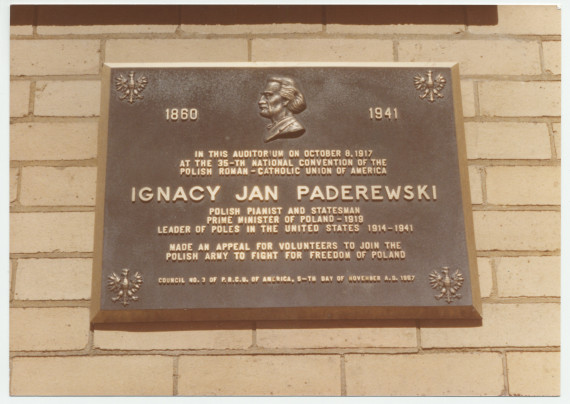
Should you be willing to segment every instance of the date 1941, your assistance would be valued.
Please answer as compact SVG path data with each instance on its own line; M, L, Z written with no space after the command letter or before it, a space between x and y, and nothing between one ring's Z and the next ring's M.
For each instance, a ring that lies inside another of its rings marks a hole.
M393 108L389 107L384 108L380 107L369 107L369 116L370 120L381 121L384 119L389 121L394 120L398 120L398 108L394 107Z

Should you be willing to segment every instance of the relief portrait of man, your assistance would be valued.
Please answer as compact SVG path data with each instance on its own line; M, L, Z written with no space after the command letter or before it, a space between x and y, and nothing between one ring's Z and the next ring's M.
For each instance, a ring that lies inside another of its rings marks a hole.
M305 110L306 106L305 99L294 80L290 78L281 76L272 76L267 79L265 88L262 92L258 104L261 116L270 119L271 123L267 127L267 131L264 137L264 142L269 142L277 139L301 137L305 132L303 125L293 116Z

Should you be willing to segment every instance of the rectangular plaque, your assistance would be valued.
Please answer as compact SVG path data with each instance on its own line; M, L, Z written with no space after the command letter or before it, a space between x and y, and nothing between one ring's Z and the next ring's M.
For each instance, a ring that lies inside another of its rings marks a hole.
M330 64L242 64L108 64L104 66L99 144L92 316L92 322L290 319L457 318L482 318L464 140L458 66L452 63Z

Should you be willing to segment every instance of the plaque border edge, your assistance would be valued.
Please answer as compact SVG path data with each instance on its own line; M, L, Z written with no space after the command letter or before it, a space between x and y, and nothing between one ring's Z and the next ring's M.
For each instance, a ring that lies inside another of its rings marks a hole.
M482 307L477 262L470 188L469 184L460 81L459 62L191 62L169 63L134 63L104 63L101 72L101 111L99 119L97 155L97 173L91 301L90 308L90 320L91 324L108 323L194 321L249 320L310 320L321 319L325 320L356 319L408 319L475 320L482 320ZM471 305L441 306L390 306L368 307L355 306L347 307L320 307L203 309L103 310L101 305L102 287L102 263L104 220L104 211L109 113L112 85L112 69L139 68L155 68L201 67L206 68L222 67L235 68L300 67L369 67L386 68L390 67L439 68L450 69L452 84L453 107L456 141L461 188L462 207L469 267L468 267L471 290Z
M92 286L90 312L90 317L92 323L96 318L101 311L102 279L102 269L104 218L105 200L106 169L107 161L107 149L109 114L110 95L111 85L111 67L105 64L102 66L101 78L101 110L99 121L97 147L97 169L94 238L93 260L92 269Z
M460 177L464 226L469 267L469 275L471 291L471 299L473 307L480 319L482 317L482 306L479 277L474 230L473 216L468 168L467 152L464 127L464 123L460 82L459 63L455 63L451 68L454 118L459 171Z

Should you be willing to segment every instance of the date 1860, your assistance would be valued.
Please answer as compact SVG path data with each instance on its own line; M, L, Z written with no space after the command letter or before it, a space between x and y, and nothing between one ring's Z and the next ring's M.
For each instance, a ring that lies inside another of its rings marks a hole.
M197 121L199 114L197 108L167 108L165 111L165 116L167 121L173 122L180 121Z

